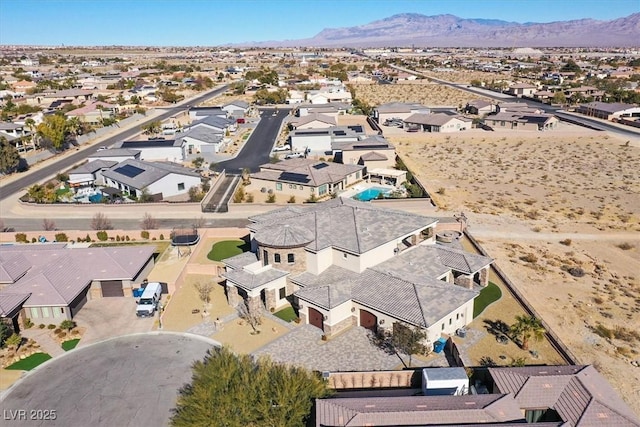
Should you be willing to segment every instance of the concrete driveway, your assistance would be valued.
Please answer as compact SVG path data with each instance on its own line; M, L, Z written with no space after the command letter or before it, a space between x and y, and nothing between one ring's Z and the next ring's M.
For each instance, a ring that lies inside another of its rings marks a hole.
M136 427L141 426L168 426L172 410L175 406L178 390L191 379L191 366L194 361L201 360L216 343L210 339L185 334L154 332L117 338L69 352L36 368L11 387L0 400L5 415L0 426L63 426L67 427L104 426ZM47 414L50 420L42 419Z
M113 297L93 300L87 302L74 319L80 327L86 328L78 347L81 347L115 337L137 333L148 332L152 330L157 316L153 318L138 318L135 313L136 309L136 299L132 297Z

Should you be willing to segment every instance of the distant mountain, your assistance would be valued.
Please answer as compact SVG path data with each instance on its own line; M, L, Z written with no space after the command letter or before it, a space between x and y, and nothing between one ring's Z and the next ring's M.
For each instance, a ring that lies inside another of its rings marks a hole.
M439 47L640 47L640 13L609 21L586 19L545 23L519 23L490 19L464 19L450 14L433 16L411 13L404 13L356 27L325 29L312 38L307 39L260 43L260 45L334 47L371 47L394 46Z

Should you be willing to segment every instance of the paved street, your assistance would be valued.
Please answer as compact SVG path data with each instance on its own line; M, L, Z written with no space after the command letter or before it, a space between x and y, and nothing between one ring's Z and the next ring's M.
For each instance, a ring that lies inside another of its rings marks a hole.
M154 332L120 337L83 348L78 348L41 365L11 387L0 400L0 405L6 413L19 414L19 410L26 410L24 419L9 420L8 415L2 419L2 426L59 426L70 427L101 426L110 427L167 426L176 401L177 391L191 379L191 366L194 361L202 359L208 350L218 343L209 339L186 334ZM36 411L55 411L55 420L37 420L30 417L32 409L34 415L45 413Z

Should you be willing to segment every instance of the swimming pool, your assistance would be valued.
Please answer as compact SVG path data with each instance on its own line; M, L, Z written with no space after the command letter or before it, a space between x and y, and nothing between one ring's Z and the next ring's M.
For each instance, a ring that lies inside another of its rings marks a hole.
M361 201L369 201L377 198L381 194L385 196L392 191L386 188L377 187L373 187L365 190L353 196L353 199Z

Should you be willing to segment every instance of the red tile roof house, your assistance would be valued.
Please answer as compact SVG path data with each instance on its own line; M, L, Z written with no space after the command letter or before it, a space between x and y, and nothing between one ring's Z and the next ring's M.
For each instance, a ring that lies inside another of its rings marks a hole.
M392 332L395 323L405 323L424 329L428 336L426 344L431 344L444 334L451 334L472 322L474 300L480 288L487 285L491 259L435 243L435 227L438 220L419 215L375 207L367 203L341 197L305 207L291 206L250 218L252 251L224 260L227 295L231 306L235 306L244 298L253 309L279 309L289 305L288 299L293 299L303 323L318 327L328 337L355 325L375 331L379 329Z
M5 246L0 247L0 316L19 330L19 324L29 318L35 323L57 323L66 319L72 319L88 300L106 297L131 296L134 283L141 283L153 268L155 246L116 247L102 248L70 248L65 244L32 244Z
M545 366L482 368L474 369L474 377L483 377L483 381L489 385L482 394L471 394L439 396L400 395L381 390L369 390L346 394L350 397L340 397L317 399L315 403L315 423L316 427L362 426L422 426L515 427L533 423L538 427L589 427L593 426L640 427L640 420L620 398L606 380L591 366Z

